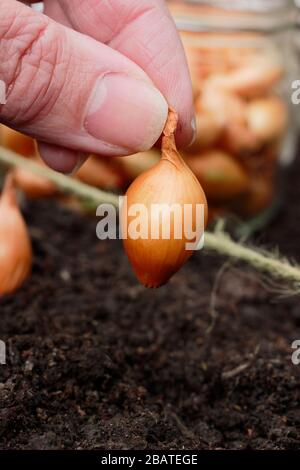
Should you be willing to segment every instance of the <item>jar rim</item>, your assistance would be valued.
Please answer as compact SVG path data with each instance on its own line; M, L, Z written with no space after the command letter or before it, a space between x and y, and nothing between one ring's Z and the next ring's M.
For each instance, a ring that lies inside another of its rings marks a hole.
M178 28L190 31L230 31L234 30L239 31L249 31L274 32L288 29L295 25L297 8L292 0L252 0L250 3L249 0L187 0L183 1L177 0L173 0L169 2L169 7Z
M284 9L292 8L294 4L293 0L233 0L186 0L186 4L187 3L202 5L207 5L213 7L220 8L226 10L231 10L247 12L258 12L256 13L265 12L271 13L273 12Z

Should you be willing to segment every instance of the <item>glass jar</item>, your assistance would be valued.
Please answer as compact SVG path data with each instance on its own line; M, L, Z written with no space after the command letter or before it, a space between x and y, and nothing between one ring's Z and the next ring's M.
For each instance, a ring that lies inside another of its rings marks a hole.
M218 214L235 214L244 220L251 219L255 228L268 221L277 204L280 187L278 180L278 169L289 166L295 155L297 135L291 100L291 82L295 74L296 60L292 50L292 35L295 16L293 0L235 0L195 1L169 1L169 7L182 37L192 78L198 131L196 140L186 153L185 157L201 183L208 197L211 219Z

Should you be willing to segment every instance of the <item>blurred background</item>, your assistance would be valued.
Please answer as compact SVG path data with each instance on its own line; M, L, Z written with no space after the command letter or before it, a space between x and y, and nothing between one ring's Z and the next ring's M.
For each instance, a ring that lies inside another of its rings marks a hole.
M147 290L136 281L120 240L97 240L95 208L61 192L54 183L23 168L12 169L19 203L32 245L32 268L12 292L0 292L0 339L6 344L7 364L0 367L0 449L288 449L300 449L300 369L291 362L291 343L300 337L299 290L207 251L196 253L165 287ZM251 244L281 253L299 263L300 214L299 105L292 102L295 81L300 80L300 28L299 1L278 0L168 1L169 6L183 41L191 74L198 128L197 138L192 147L183 152L183 156L195 173L208 196L211 225L221 216L239 239L247 235ZM156 148L142 154L111 159L92 156L72 178L115 194L123 193L136 176L155 164L161 156ZM0 144L44 168L33 140L1 125ZM0 243L0 249L12 238L15 254L21 241L12 230ZM4 178L8 165L1 165L0 173ZM0 214L0 229L5 218Z
M258 0L251 2L240 0L218 1L169 1L170 7L183 41L192 78L199 136L186 155L186 159L203 185L209 201L211 219L217 214L235 214L245 219L254 218L264 225L275 211L281 195L281 179L285 168L290 165L295 156L297 143L298 119L295 106L291 99L293 82L297 79L299 66L296 35L297 10L293 0Z

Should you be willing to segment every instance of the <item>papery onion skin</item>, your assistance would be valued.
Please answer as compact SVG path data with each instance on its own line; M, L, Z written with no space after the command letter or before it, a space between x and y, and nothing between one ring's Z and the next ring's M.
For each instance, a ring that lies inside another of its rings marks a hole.
M143 204L147 210L147 220L143 220L151 227L151 209L154 204L180 204L181 208L185 204L191 204L194 222L196 211L196 204L204 204L204 231L207 221L207 203L205 195L197 179L177 152L173 133L176 127L173 122L170 133L166 125L162 145L162 157L159 163L136 179L129 188L126 194L127 198L127 205L121 214L123 228L130 225L131 217L127 214L132 204ZM124 246L137 278L147 287L158 287L166 283L174 273L178 271L188 258L192 255L193 251L185 249L188 241L184 236L180 239L174 239L174 227L172 222L170 228L170 239L150 239L132 239L127 230L122 231L128 237L124 239ZM160 219L160 235L162 228L162 224ZM171 112L171 119L174 117ZM175 220L171 216L171 221Z
M27 228L16 201L16 195L15 186L12 174L9 174L6 178L4 187L0 199L0 296L13 293L21 286L28 276L31 270L32 260L32 251L31 244Z

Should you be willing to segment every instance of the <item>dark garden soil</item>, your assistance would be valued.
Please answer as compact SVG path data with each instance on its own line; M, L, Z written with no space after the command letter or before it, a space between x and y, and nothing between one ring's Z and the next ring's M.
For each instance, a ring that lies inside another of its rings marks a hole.
M95 234L96 220L84 217L57 206L55 202L43 201L28 204L24 212L32 233L35 254L33 274L28 282L16 295L0 300L0 338L7 343L7 365L0 366L0 449L238 449L300 449L300 367L291 363L291 342L300 338L300 297L281 298L277 291L282 285L266 285L253 270L241 265L228 267L221 277L217 275L225 260L217 256L196 254L165 288L146 290L136 282L119 242L99 242ZM300 162L289 176L285 206L274 223L253 241L270 247L278 246L282 253L300 260ZM212 322L215 301L216 319Z

